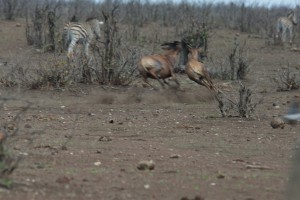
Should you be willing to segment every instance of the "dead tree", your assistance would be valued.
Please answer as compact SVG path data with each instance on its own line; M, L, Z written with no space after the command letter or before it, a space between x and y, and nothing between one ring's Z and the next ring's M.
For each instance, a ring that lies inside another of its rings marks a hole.
M56 19L55 14L53 11L49 11L48 14L48 21L49 35L48 33L49 39L49 49L50 51L54 51L56 49L55 40L55 23Z
M104 45L104 49L102 63L102 79L103 83L111 83L112 80L114 76L115 70L116 67L114 63L114 58L115 44L117 41L116 36L117 30L117 23L115 17L115 13L119 6L115 5L111 10L110 12L101 11L104 18L104 39L105 37Z
M3 4L3 11L5 15L5 19L8 20L13 20L15 16L15 11L19 2L19 0L2 0Z

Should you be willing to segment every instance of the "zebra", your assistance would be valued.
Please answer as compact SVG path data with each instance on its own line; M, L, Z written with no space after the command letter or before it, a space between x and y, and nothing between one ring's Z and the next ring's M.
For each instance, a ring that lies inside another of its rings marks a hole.
M89 46L95 36L96 36L96 40L99 40L101 35L100 32L100 26L104 23L94 18L90 18L86 20L86 23L70 22L66 23L64 27L65 47L66 47L68 52L67 55L68 59L73 59L73 53L75 45L79 42L83 43L85 50L85 54L88 59L89 55Z
M276 26L277 31L276 38L279 38L279 34L281 38L280 38L282 42L286 42L286 38L287 32L288 30L289 34L290 44L292 44L293 36L293 27L297 25L297 21L296 17L294 13L294 11L290 11L287 16L288 17L282 17L278 18L277 23L277 28Z

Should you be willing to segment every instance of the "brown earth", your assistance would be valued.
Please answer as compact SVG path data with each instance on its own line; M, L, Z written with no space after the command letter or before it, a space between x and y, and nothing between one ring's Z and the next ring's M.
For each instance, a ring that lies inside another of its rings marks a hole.
M13 98L3 103L0 115L2 123L7 123L27 106L26 101L32 102L31 108L21 114L19 120L11 126L19 129L9 149L15 154L25 155L12 176L14 184L12 189L0 189L0 199L130 199L155 199L178 200L184 198L193 199L197 196L209 200L276 200L285 199L285 194L294 146L299 136L299 126L285 125L285 129L273 129L269 124L274 116L282 116L286 111L289 103L300 91L276 92L276 85L271 81L285 64L293 68L300 68L300 54L280 47L266 46L264 39L241 34L241 37L246 38L250 57L255 58L245 84L254 92L253 101L257 102L263 97L263 102L258 105L251 119L245 119L237 117L221 118L217 104L207 90L190 81L183 75L179 77L183 91L178 91L171 89L155 91L142 87L139 79L128 88L104 88L97 85L80 85L73 91L31 90L16 88L0 88L1 98ZM27 46L24 37L24 26L16 27L17 22L0 21L0 61L14 62L14 58L26 57L30 58L42 56L31 47ZM235 33L223 30L214 33L210 46L210 54L219 59L228 55ZM226 81L216 80L217 84L227 92L237 91L237 84ZM138 170L140 161L154 161L154 170Z

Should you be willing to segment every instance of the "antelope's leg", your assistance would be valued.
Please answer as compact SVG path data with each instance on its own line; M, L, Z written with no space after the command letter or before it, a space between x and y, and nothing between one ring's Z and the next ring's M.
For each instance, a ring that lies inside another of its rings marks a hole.
M163 82L168 85L170 84L164 79L163 78Z
M157 88L152 85L148 82L147 77L143 77L144 82L149 85L149 86L155 90L159 90Z
M180 87L180 84L175 75L173 71L172 70L171 75L172 79L174 80L178 87Z
M164 84L160 79L155 72L151 71L148 72L152 75L152 77L158 81L160 83L163 88L165 88Z

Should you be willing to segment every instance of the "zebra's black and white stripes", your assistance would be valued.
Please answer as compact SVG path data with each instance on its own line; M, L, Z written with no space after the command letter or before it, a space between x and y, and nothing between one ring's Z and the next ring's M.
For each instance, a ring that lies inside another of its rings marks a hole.
M74 58L73 57L74 47L76 46L77 42L81 42L84 46L85 52L85 54L88 58L89 54L89 46L95 36L97 40L100 39L101 34L100 33L100 27L103 23L104 22L98 20L98 19L93 18L87 20L86 23L82 23L72 22L66 23L64 28L65 46L66 46L68 51L67 56L70 59Z
M287 33L289 33L289 42L292 43L293 37L294 26L298 25L297 24L297 20L294 11L290 11L287 16L288 17L282 17L278 18L276 26L277 33L276 34L276 38L277 38L281 37L279 38L283 41L281 42L286 42L287 37Z

